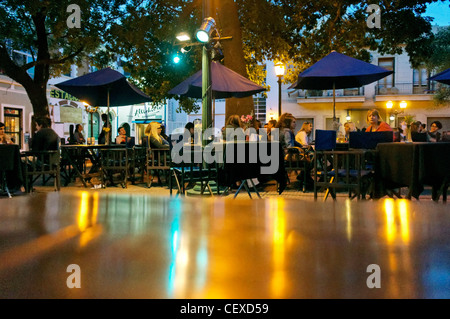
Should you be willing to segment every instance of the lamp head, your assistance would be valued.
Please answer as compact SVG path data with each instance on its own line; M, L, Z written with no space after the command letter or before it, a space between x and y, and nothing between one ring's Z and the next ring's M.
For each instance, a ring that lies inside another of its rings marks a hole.
M189 41L190 39L190 38L189 34L185 32L182 32L178 34L177 33L176 37L179 41L184 42Z
M407 106L407 102L403 101L401 101L400 104L400 108L405 109Z
M202 24L200 28L196 31L196 37L198 41L204 43L208 43L212 34L212 33L215 29L215 21L213 18L209 17L204 19Z
M284 75L285 71L285 67L283 63L281 62L277 62L275 65L275 72L276 76L280 77Z
M393 102L392 101L388 101L386 104L386 106L389 110L390 109L393 107Z

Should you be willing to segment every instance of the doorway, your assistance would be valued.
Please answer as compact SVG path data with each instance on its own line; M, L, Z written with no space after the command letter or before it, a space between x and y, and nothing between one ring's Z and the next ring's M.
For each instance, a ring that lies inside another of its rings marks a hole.
M21 149L23 145L22 135L23 131L23 121L22 117L23 109L10 108L6 107L4 109L4 114L5 134L9 135L15 144L18 144Z

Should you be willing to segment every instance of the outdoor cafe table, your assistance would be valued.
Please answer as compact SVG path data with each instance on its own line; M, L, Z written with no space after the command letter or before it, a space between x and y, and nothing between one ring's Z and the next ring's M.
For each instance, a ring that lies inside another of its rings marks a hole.
M402 187L408 187L407 199L413 197L418 199L423 190L425 185L432 185L432 196L433 200L439 200L440 194L448 184L450 173L450 143L438 143L416 142L411 143L397 142L395 143L381 143L377 145L377 150L378 158L376 162L376 181L375 188L377 191L376 197L382 197L385 193L386 189L392 189Z
M223 143L223 162L220 180L224 182L227 187L236 182L241 182L243 186L243 181L258 178L273 179L277 181L278 185L278 193L281 194L286 187L287 182L286 171L284 165L284 153L279 142L250 142L227 142ZM275 167L270 174L263 174L265 168L270 166ZM233 152L226 152L229 147L233 147ZM217 148L219 143L213 143L212 145ZM262 148L263 143L267 143L266 148ZM241 188L236 191L235 196L237 195ZM275 154L271 154L272 150L274 150ZM231 154L234 158L228 158Z
M92 145L76 144L78 145L62 145L61 150L62 160L71 167L64 177L67 185L70 182L74 176L79 177L84 186L87 187L86 180L92 176L92 174L98 172L101 166L99 150L125 147L125 145L119 144L114 144L108 145L104 144ZM88 171L85 163L87 157L91 161L92 165Z

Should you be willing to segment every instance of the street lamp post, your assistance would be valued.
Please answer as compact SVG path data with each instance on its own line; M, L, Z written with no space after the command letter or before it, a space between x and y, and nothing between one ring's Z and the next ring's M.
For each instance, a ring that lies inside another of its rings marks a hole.
M394 121L394 126L397 127L398 127L398 114L402 114L407 107L407 103L406 101L402 101L399 103L400 109L401 110L394 108L394 104L392 101L388 101L387 103L386 101L386 107L389 111L389 119L392 121Z
M278 78L278 117L280 117L282 113L282 103L281 84L281 80L284 75L285 71L285 67L283 63L279 62L275 64L275 73Z

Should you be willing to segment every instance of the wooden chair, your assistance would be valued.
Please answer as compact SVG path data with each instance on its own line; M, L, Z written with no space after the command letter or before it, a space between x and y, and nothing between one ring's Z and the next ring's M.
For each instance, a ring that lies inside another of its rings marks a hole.
M308 149L306 148L291 147L287 149L287 151L284 160L285 169L287 177L287 181L289 181L289 173L293 172L298 175L303 173L302 187L302 191L306 193L307 181L307 175L310 171L309 167L312 163L312 159L308 153Z
M55 150L51 151L31 151L23 152L21 155L25 164L25 189L28 194L33 190L33 184L37 181L39 177L42 177L42 181L44 186L50 179L50 178L54 178L54 183L55 191L59 191L61 186L60 176L60 164L61 158L59 150Z
M138 180L139 180L138 175L140 175L140 182L144 184L144 179L146 171L147 159L147 147L141 146L136 146L128 149L128 159L130 168L129 173L132 184L135 185Z
M170 195L173 195L174 181L176 184L177 194L185 195L188 188L197 184L200 186L199 194L203 195L208 188L208 195L213 195L214 193L210 185L210 182L215 181L217 188L217 194L220 195L220 189L218 181L218 176L217 163L208 164L204 162L203 153L203 148L199 145L185 145L179 155L180 157L171 159L170 174L169 181Z
M100 154L101 168L100 166L102 186L104 189L106 186L106 178L110 181L111 185L115 185L114 180L114 175L118 173L120 178L119 180L123 188L127 188L128 173L130 168L129 163L128 156L128 152L127 148L113 148L109 149L100 149Z
M146 153L146 162L147 182L147 186L149 189L152 185L154 174L157 176L159 184L161 184L161 173L166 176L166 182L170 173L170 149L166 149L164 148L160 149L152 148L148 147Z

